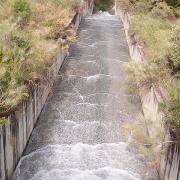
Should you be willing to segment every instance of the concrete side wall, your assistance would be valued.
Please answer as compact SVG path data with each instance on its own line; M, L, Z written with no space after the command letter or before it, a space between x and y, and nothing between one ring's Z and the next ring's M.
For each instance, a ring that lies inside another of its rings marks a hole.
M42 110L43 107L50 92L59 70L66 56L61 49L54 61L53 65L48 69L45 77L41 81L34 89L32 93L30 94L29 99L21 104L14 113L11 114L9 118L10 122L4 126L0 126L0 180L5 180L10 179L15 168L25 148L32 131ZM84 16L92 13L93 9L93 3L90 3L87 1L85 9L82 14L76 14L69 23L69 25L73 22L76 32L83 16Z
M161 129L164 134L164 139L169 139L169 137L168 133L164 128L163 120L162 119L163 115L160 113L159 108L159 103L163 102L163 97L161 91L157 90L154 86L150 88L143 88L140 90L140 94L142 105L142 107L145 119L153 121L152 122L152 126L148 128L149 133L152 138L158 138L158 133L159 133L158 129ZM174 145L170 145L167 147L163 147L163 152L165 152L161 154L159 170L159 176L161 180L180 180L180 147L177 146L179 145L172 144ZM130 55L132 60L139 62L144 61L144 55L143 48L138 42L135 35L133 35L129 34L130 22L130 17L127 11L116 10L116 15L118 15L121 19L123 23L129 48Z
M180 147L178 145L172 144L166 150L161 159L160 166L159 174L160 180L180 180Z
M142 87L140 90L140 94L142 106L143 113L146 120L150 120L154 123L156 127L149 127L148 131L150 132L150 136L152 136L152 138L156 138L156 128L164 128L163 126L162 119L162 115L159 111L159 103L163 101L163 99L161 94L155 87L145 88L147 87ZM125 31L130 53L131 59L135 61L140 63L143 61L145 61L144 56L143 48L138 42L135 35L133 34L132 36L129 32L130 24L130 19L129 15L126 11L122 11L118 10L116 12L120 17L123 23Z
M49 68L46 75L42 80L40 84L36 86L34 90L30 95L29 99L21 104L18 108L9 118L9 123L4 126L0 127L0 145L1 143L0 149L1 164L0 168L1 170L0 179L2 180L6 179L10 179L12 173L18 161L21 156L30 136L34 126L44 105L49 93L51 90L54 81L58 73L60 67L65 57L65 54L61 51L57 56L57 57L54 61L53 65Z

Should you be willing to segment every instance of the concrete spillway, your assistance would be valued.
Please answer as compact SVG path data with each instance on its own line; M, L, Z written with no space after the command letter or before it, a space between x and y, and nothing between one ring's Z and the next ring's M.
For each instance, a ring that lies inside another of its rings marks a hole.
M19 163L12 180L111 180L121 180L156 179L152 174L143 157L138 153L136 149L131 148L126 141L121 130L124 123L129 123L135 120L140 112L140 105L138 97L127 92L126 78L126 74L124 70L124 64L129 60L129 53L122 24L117 17L102 14L88 17L83 21L80 27L77 42L71 46L70 53L59 73L51 94L48 100L37 124L32 134L29 142L24 154Z

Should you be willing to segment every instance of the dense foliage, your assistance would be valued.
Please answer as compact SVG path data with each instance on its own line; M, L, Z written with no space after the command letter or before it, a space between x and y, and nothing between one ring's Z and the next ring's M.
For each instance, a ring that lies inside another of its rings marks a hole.
M180 5L180 0L166 0L167 4L174 7L179 7Z
M63 48L66 53L68 50L68 44L73 41L75 37L72 29L67 29L65 28L69 19L73 12L79 10L83 5L81 0L10 0L1 0L0 3L0 112L8 110L15 106L28 97L28 86L38 82L44 74L45 70L53 63L53 58L56 54L59 48Z
M127 65L127 71L128 69L130 79L137 83L139 87L145 86L150 87L154 86L161 89L163 85L165 92L166 96L166 100L164 104L162 109L165 115L165 119L172 132L173 136L178 135L180 131L180 79L180 29L179 10L178 6L179 0L175 1L170 1L156 0L118 0L118 7L127 10L131 15L131 23L130 32L133 36L134 32L136 34L136 38L143 47L145 55L145 61L141 63L132 61Z
M98 1L97 1L96 5L98 9L98 10L107 11L111 10L114 5L114 0L100 0Z
M174 72L176 76L180 78L180 28L179 26L176 28L171 40L173 42L170 53L170 61L172 64L173 68L173 72Z
M180 138L180 82L178 81L175 83L171 82L170 86L168 87L169 95L169 100L161 106L165 114L165 118L167 121L167 126L169 127L170 131L171 134L173 138Z

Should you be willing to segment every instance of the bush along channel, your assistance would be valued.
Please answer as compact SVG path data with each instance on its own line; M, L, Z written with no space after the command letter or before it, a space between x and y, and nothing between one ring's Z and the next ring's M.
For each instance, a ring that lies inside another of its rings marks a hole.
M131 54L135 54L135 59L132 58L126 66L130 81L135 83L135 87L139 92L142 97L142 105L144 101L152 101L148 105L148 109L151 109L151 105L155 106L154 102L157 101L157 107L155 108L158 112L159 118L152 120L148 118L141 119L133 125L128 125L124 128L127 132L133 132L134 142L143 144L140 150L144 152L157 167L159 170L160 179L170 180L179 179L180 177L180 155L179 157L180 134L180 58L180 1L176 0L172 1L168 0L117 0L117 10L124 21L125 28L130 46L135 47L134 50L130 48ZM143 93L145 89L149 94L149 98L144 98ZM139 131L143 127L147 127L145 132ZM140 51L139 56L134 52L138 49ZM149 116L153 117L153 109Z

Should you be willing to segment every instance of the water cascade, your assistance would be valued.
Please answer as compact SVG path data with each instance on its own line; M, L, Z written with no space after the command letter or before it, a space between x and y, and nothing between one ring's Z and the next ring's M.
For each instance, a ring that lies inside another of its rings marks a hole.
M30 140L22 158L19 163L13 176L12 180L111 180L125 180L156 179L151 171L148 167L146 160L140 155L136 149L131 147L125 139L121 129L124 123L130 123L136 119L141 112L139 99L136 95L132 95L127 91L126 74L124 69L124 65L129 59L129 53L124 31L121 21L115 16L111 16L106 13L101 13L96 15L90 16L84 19L80 27L77 42L71 46L70 53L59 73L51 94L46 104L38 122L31 136Z

